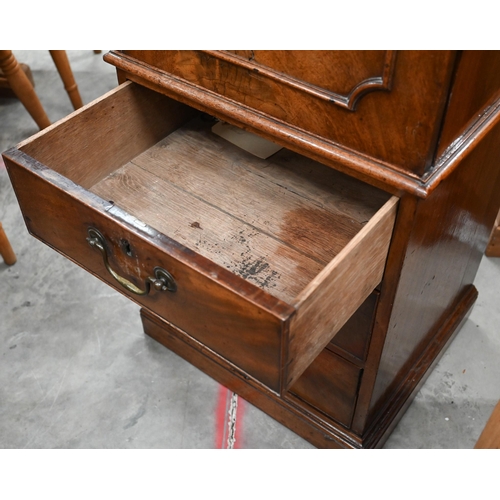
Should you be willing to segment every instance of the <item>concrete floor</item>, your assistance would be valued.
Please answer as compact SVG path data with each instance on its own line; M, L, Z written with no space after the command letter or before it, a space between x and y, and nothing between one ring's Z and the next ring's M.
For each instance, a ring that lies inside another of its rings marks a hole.
M10 268L0 261L0 448L219 448L224 434L219 417L230 401L231 394L210 378L143 334L137 306L46 246L28 235L5 168L0 164L0 219L18 257L18 262ZM423 387L386 444L385 448L472 448L500 396L500 259L483 258L476 280L479 298L468 320ZM311 445L239 397L235 448L311 448ZM73 111L48 51L15 51L17 58L31 67L40 99L53 122ZM115 70L90 51L67 51L84 104L116 86ZM0 99L0 151L5 150L37 132L36 124L17 100Z

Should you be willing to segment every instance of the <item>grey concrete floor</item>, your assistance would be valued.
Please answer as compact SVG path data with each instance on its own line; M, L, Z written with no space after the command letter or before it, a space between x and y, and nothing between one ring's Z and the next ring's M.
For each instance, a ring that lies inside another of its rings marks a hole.
M0 263L0 448L213 448L218 446L218 408L230 397L215 381L143 334L137 306L28 234L5 169L0 166L0 219L19 259L12 268ZM475 282L479 292L479 298L469 318L386 443L385 448L472 448L500 396L500 260L484 257ZM238 448L311 448L310 444L240 398ZM31 67L40 99L53 122L73 111L48 51L15 51L17 58ZM89 51L67 51L84 104L116 86L115 69L103 62L101 56ZM15 100L0 99L0 151L5 150L38 131L36 125L20 103Z

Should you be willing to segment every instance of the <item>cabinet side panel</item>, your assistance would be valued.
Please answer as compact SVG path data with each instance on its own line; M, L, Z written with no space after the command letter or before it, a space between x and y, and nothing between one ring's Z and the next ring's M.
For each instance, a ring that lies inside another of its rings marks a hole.
M425 200L419 200L394 302L371 402L371 415L396 392L402 380L432 340L433 336L448 318L453 315L458 299L472 283L488 241L488 237L500 204L500 164L498 160L500 152L500 124L497 124L485 139L440 186Z
M464 130L467 124L481 113L486 104L500 88L500 51L463 51L458 62L451 91L451 95L445 117L442 131L437 152L437 157L441 156L445 150Z

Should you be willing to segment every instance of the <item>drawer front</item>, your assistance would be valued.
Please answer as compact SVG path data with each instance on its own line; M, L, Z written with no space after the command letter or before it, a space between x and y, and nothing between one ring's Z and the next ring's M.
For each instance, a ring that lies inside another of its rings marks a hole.
M208 95L218 95L287 124L391 165L398 169L422 174L431 163L438 133L447 99L455 58L454 51L153 51L116 51L106 56L106 60L127 72L128 78L158 83L165 88L169 86L169 80L177 85L180 78L197 90L204 89ZM199 102L203 107L204 97L200 96Z
M290 390L291 394L299 398L299 400L348 427L350 426L356 400L362 370L356 366L326 349L314 361L297 381Z
M235 276L131 217L111 204L77 186L58 174L41 166L19 151L5 160L29 231L35 236L138 303L170 321L271 389L279 391L282 340L284 319L291 311L283 311L282 318L266 309L265 304L257 304L260 290L251 284L238 280L242 296L221 283L232 285ZM89 228L96 228L104 238L109 268L139 290L145 290L147 281L157 266L164 269L175 279L176 291L157 291L153 285L147 295L141 296L124 288L110 273L105 264L103 253L89 244ZM255 301L248 300L243 294L254 297Z
M216 140L203 120L192 121L194 110L163 95L129 82L7 152L4 156L29 232L146 308L175 325L249 375L280 394L286 391L318 356L381 281L397 208L398 199L290 152L261 163Z

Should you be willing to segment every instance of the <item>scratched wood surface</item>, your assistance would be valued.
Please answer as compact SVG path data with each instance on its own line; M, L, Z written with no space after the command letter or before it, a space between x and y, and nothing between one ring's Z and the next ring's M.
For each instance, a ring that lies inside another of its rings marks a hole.
M93 186L90 191L116 204L161 232L170 236L188 247L283 300L291 302L307 285L347 244L363 227L383 204L388 195L284 149L268 160L260 160L210 132L212 123L197 119L176 131Z

